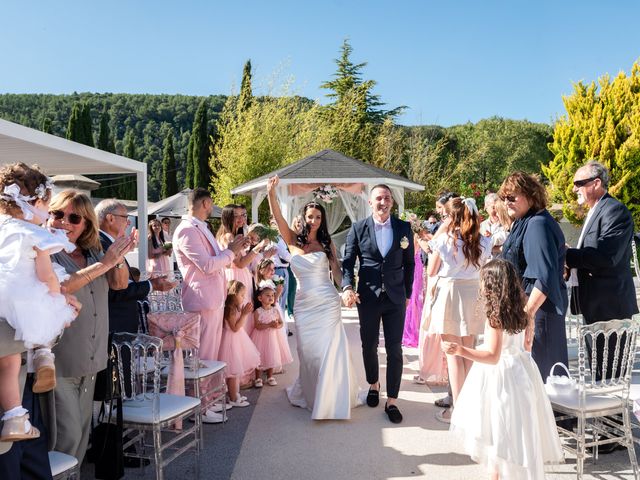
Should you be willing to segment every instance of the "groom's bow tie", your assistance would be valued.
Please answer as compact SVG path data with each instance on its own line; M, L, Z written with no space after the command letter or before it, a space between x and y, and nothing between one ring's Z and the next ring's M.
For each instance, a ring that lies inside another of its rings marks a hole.
M374 222L375 229L376 231L380 231L390 227L390 217L388 220L383 223L379 223L375 221Z

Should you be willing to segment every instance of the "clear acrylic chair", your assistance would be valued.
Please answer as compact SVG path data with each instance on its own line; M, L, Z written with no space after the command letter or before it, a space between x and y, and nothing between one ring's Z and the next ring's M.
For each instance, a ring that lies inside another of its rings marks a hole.
M137 453L125 452L125 456L149 459L155 464L156 480L164 480L164 467L182 454L193 448L195 455L195 478L199 477L199 457L201 445L201 411L199 398L166 394L160 392L160 379L162 340L143 334L115 333L112 340L118 359L118 368L123 398L123 420L125 431L124 449L131 445L138 445ZM131 374L125 377L122 358L128 359ZM146 454L150 448L154 454ZM189 423L188 419L193 419L193 424Z
M57 451L49 451L48 454L51 471L51 473L53 480L77 480L80 478L79 465L78 460L73 456Z
M561 414L556 420L577 419L577 430L568 430L558 425L558 432L565 441L563 447L577 456L577 477L582 478L584 471L584 461L589 447L593 448L594 462L598 457L598 447L605 444L618 443L626 447L635 477L638 478L639 473L632 435L629 402L630 383L640 318L635 315L634 319L605 321L579 327L578 344L578 390L570 394L555 394L548 391L553 410ZM602 341L603 349L591 349L590 360L587 351L588 346L595 345Z

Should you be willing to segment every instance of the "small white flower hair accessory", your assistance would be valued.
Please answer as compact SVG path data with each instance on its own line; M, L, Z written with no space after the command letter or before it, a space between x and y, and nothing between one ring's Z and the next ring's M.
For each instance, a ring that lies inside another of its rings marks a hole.
M474 198L469 197L461 197L461 199L464 204L471 214L477 216L479 213L476 203Z
M25 220L30 220L33 218L32 207L28 202L35 200L38 197L31 196L27 196L20 193L20 188L16 183L5 186L4 190L0 197L6 200L12 201L18 205L22 211Z
M36 197L40 199L44 199L46 197L47 193L48 190L52 190L54 184L51 178L47 177L47 179L45 183L38 186L35 191L36 195Z
M271 280L263 280L259 282L258 286L258 290L261 290L265 288L269 288L274 290L275 292L276 288L274 282Z

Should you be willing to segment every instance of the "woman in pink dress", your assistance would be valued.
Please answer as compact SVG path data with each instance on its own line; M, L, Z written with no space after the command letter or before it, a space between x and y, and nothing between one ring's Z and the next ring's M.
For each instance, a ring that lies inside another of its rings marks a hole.
M173 269L171 265L171 260L172 248L165 248L165 244L170 240L165 238L161 223L156 219L152 219L148 225L148 248L147 273L152 274L169 274Z
M260 364L260 354L242 326L248 321L254 320L250 317L253 307L251 303L243 303L245 286L234 280L230 284L229 290L238 293L231 293L226 297L224 312L224 324L219 359L227 364L225 371L227 376L226 381L230 399L229 404L233 407L244 407L249 406L249 402L239 394L239 382L243 375L256 369Z
M424 269L422 267L422 263L420 255L420 249L417 240L417 236L414 234L415 254L414 258L416 267L414 270L413 288L409 303L406 310L404 327L402 345L408 347L415 347L419 345L420 328L424 297L423 280Z

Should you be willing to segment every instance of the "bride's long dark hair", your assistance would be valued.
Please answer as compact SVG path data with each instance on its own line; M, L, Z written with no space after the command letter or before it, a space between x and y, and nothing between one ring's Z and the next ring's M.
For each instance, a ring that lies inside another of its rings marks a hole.
M301 208L302 224L302 228L301 233L297 235L297 245L301 248L308 244L308 237L311 229L309 224L306 221L306 212L310 209L316 209L320 211L321 215L321 223L317 232L317 240L322 245L323 249L329 260L332 260L332 251L331 247L332 241L328 229L326 217L326 212L323 206L315 202L309 202Z

